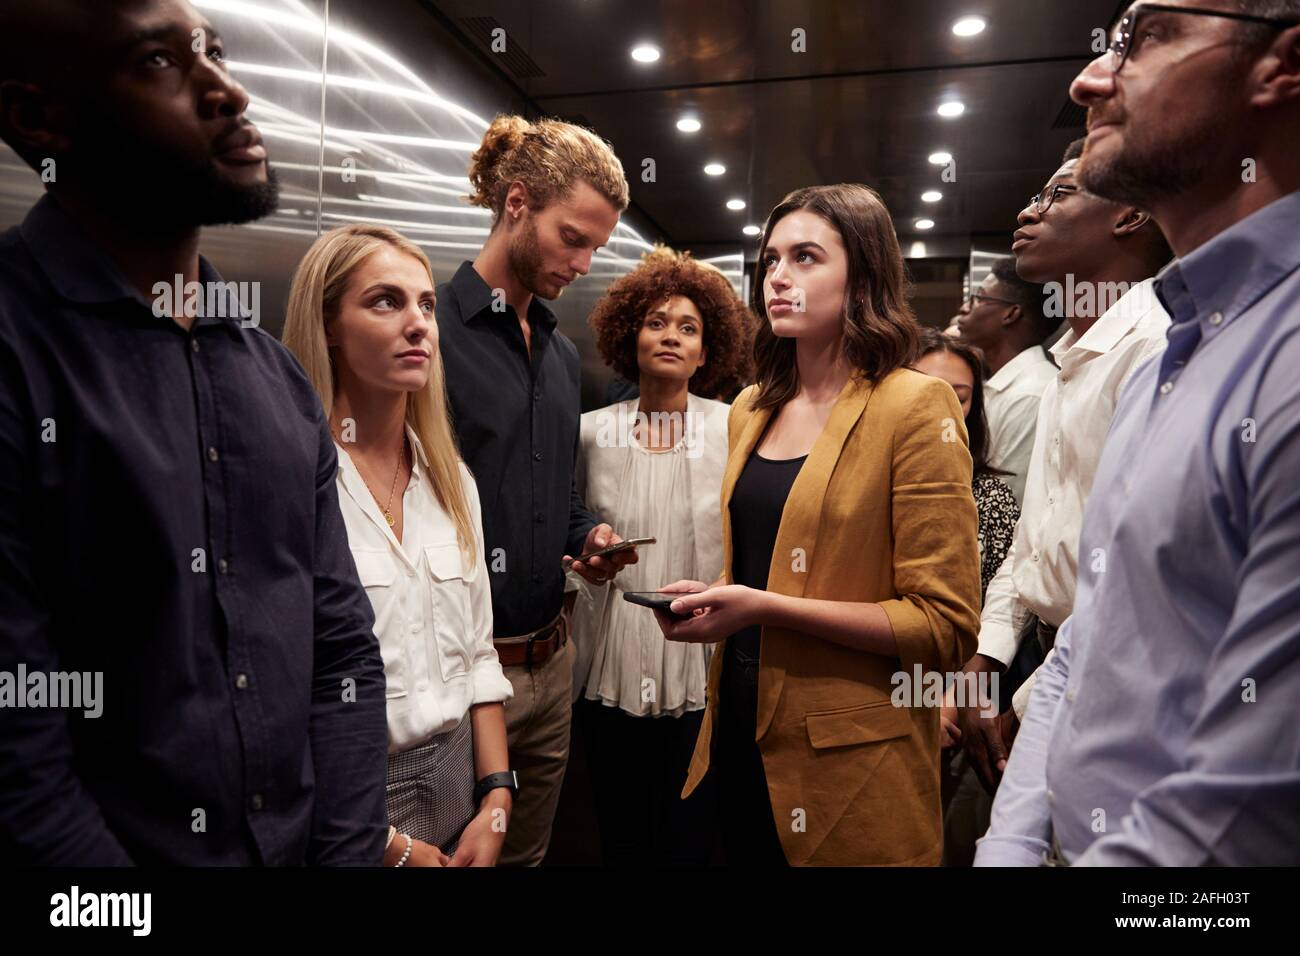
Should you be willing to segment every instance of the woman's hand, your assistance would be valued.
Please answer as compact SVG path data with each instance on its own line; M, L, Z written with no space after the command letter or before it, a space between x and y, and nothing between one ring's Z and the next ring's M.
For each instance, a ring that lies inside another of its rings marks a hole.
M449 859L438 847L413 838L411 853L404 865L406 867L440 867L448 865ZM387 867L396 866L406 849L406 835L399 832L388 846L382 864Z
M708 587L697 581L680 581L660 589L660 593L682 593L682 597L674 600L672 607L673 613L693 615L688 619L682 620L656 610L656 618L666 639L692 643L716 643L744 628L762 623L765 618L766 602L771 596L766 592L739 585L722 585Z
M447 865L454 867L492 867L496 865L504 843L512 799L508 791L499 788L488 793L484 798L479 812L466 827L461 836L456 850Z

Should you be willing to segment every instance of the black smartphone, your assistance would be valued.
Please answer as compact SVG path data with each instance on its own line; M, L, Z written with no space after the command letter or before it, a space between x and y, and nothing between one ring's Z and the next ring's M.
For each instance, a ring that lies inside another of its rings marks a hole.
M684 620L694 616L692 611L685 614L677 614L671 610L671 603L677 598L688 592L667 593L655 592L623 592L623 597L625 601L653 609L664 613L673 618Z
M586 562L593 557L603 557L642 546L656 543L655 537L643 537L625 540L596 551L584 554L575 559L567 558L563 560L563 566L567 570L575 560Z

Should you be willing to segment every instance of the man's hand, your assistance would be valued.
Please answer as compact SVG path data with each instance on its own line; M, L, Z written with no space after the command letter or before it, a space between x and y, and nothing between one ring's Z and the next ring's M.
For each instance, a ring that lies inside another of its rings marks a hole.
M496 865L504 843L512 801L509 791L501 788L489 792L483 799L479 812L466 827L461 836L454 854L447 865L454 867L491 867Z
M988 716L989 712L996 709L997 701L968 701L965 706L957 708L957 725L964 750L981 783L990 794L996 790L1009 753L1010 741L1003 737L1000 715ZM965 665L964 673L982 673L1001 672L1002 664L991 658L977 654ZM984 686L981 680L977 685Z
M657 611L655 616L666 639L675 641L693 643L716 643L744 628L763 623L766 592L739 585L722 585L707 587L699 581L678 581L661 589L659 593L682 593L682 597L673 601L672 610L676 613L693 615L685 621Z
M637 563L638 557L635 548L612 555L592 558L587 562L574 560L569 567L590 583L597 586L602 586L612 580L619 570L628 564ZM599 550L625 540L622 536L615 533L608 523L596 525L588 534L582 550L584 554Z

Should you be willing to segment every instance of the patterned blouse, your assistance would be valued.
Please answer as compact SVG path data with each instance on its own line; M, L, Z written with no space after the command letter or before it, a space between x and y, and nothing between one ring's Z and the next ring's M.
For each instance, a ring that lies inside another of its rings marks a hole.
M978 538L981 556L981 598L1007 555L1013 540L1015 527L1019 518L1020 509L1008 485L995 475L984 472L973 478L972 489L977 508L978 520Z

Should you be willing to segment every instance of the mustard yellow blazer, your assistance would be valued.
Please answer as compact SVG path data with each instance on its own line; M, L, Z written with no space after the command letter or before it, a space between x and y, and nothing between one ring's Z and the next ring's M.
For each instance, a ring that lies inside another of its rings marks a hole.
M805 633L769 626L762 627L756 732L777 827L787 860L793 865L934 865L940 861L942 846L937 707L894 707L895 673L957 672L976 650L979 621L980 579L976 510L971 489L972 464L960 405L947 382L902 368L873 385L858 376L846 384L794 484L784 509L769 572L768 591L807 598L879 603L889 617L898 645L897 658L859 651ZM732 583L731 494L773 411L752 409L756 385L738 396L729 414L729 455L721 495L725 578ZM705 716L682 795L689 796L708 770L724 653L720 644L710 666Z

